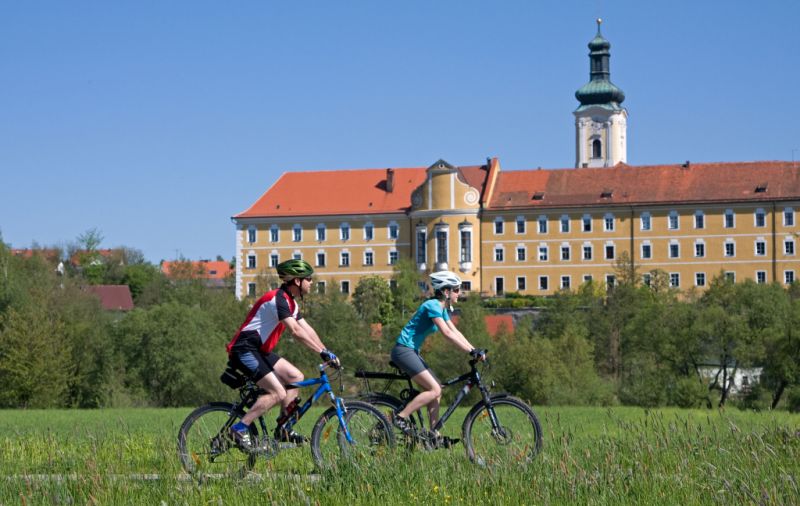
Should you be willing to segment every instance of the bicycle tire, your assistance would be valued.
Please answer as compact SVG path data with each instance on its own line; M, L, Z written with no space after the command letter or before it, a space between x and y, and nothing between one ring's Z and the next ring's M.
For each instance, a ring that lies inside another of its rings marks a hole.
M335 408L331 407L322 414L315 424L311 437L311 446L312 456L316 466L321 470L336 469L342 465L371 466L387 454L394 445L394 433L391 424L380 410L370 404L361 401L343 400L346 410L345 421L353 439L353 444L347 441L344 429L340 425Z
M213 402L196 409L188 415L180 427L178 435L178 456L185 471L191 475L205 478L209 477L244 476L254 465L257 457L256 453L246 453L239 449L228 435L228 427L240 419L242 413L234 414L235 404L223 402ZM250 424L250 432L252 441L258 441L258 432L254 424ZM230 423L232 415L235 421Z
M463 439L469 459L476 464L486 467L512 466L514 465L525 466L531 463L542 448L542 430L539 420L533 411L524 401L506 394L496 394L491 396L491 404L500 425L500 433L493 431L490 415L484 400L479 401L466 416L462 428Z

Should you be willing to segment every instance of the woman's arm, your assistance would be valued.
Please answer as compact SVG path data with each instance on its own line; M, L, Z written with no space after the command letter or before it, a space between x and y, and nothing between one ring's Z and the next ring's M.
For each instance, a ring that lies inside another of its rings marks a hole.
M444 336L459 348L468 353L474 348L460 332L455 327L450 321L446 322L440 317L434 317L433 322Z

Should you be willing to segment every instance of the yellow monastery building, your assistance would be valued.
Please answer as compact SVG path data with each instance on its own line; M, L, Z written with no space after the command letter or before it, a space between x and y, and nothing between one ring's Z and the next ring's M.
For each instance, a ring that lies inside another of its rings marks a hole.
M319 290L335 281L343 292L351 293L362 276L375 275L391 278L394 264L401 258L412 258L421 272L451 269L463 277L465 289L491 296L511 292L546 296L591 280L613 285L616 262L626 252L646 281L655 268L667 272L672 286L682 289L705 286L721 272L735 280L752 279L758 282L792 283L800 273L798 256L800 196L800 162L689 163L652 166L626 165L626 111L621 105L625 94L610 81L610 44L601 36L598 22L598 34L590 43L590 81L576 92L576 167L571 169L535 170L502 172L496 157L481 165L456 167L441 159L427 167L284 173L250 208L232 218L236 226L236 293L239 298L256 295L258 279L283 260L300 257L313 264Z

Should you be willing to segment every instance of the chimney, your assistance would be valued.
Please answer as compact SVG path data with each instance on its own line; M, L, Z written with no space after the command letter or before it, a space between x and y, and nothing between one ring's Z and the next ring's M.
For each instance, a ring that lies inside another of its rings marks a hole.
M394 180L394 169L390 168L387 168L386 173L386 191L390 193L393 192Z

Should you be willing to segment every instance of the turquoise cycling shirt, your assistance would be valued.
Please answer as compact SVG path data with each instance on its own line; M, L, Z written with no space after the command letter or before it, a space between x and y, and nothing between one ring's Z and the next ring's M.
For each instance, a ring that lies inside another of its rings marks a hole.
M427 336L437 330L437 328L433 321L434 318L439 317L448 322L450 318L448 311L442 307L441 302L435 299L430 299L422 304L408 323L404 326L399 337L397 338L396 343L413 349L418 352Z

